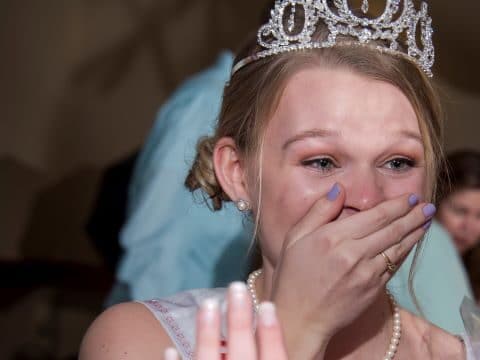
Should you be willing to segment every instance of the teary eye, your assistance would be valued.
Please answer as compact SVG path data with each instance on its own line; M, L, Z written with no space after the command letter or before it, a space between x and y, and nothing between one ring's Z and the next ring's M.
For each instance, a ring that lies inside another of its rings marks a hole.
M406 158L395 158L386 162L386 167L391 170L396 171L405 171L413 167L414 167L415 163L413 160Z
M332 159L325 157L321 158L316 158L302 161L302 165L313 168L317 170L325 172L330 170L336 167L336 166Z

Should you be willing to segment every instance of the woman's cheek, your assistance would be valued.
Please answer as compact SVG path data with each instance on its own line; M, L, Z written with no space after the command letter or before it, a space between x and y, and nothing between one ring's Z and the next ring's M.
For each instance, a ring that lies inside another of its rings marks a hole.
M399 179L391 178L387 177L384 181L384 185L383 188L387 199L391 199L408 193L412 193L418 195L421 199L425 199L426 190L424 177L422 174L423 170L417 169L420 171L416 171L410 176L405 178Z
M281 207L289 212L289 217L296 222L306 215L315 202L324 197L335 183L335 179L320 179L313 176L309 177L299 176L296 178L292 178L290 183L286 184L280 192L281 196L279 203Z

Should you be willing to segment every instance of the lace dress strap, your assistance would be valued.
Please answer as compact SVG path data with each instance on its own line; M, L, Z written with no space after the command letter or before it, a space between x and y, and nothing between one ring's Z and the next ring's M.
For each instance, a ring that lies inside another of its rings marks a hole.
M150 311L161 324L169 336L184 360L193 360L194 358L196 313L203 301L209 298L216 298L219 302L222 309L226 308L222 305L225 303L226 289L220 288L216 289L201 289L184 292L165 299L156 299L145 301L137 301L147 307ZM222 333L225 333L224 326L222 326ZM225 343L225 337L221 340Z

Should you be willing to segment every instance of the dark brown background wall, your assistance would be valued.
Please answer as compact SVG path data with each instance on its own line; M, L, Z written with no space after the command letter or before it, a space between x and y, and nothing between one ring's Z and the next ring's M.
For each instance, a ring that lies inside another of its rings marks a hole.
M2 0L0 4L0 102L0 168L2 185L0 218L2 223L0 249L1 256L42 256L91 262L96 260L84 236L83 227L101 171L108 165L126 156L140 146L151 125L158 107L179 82L209 64L223 48L236 47L246 32L252 28L258 17L259 2L220 1L72 0L67 1L57 0Z

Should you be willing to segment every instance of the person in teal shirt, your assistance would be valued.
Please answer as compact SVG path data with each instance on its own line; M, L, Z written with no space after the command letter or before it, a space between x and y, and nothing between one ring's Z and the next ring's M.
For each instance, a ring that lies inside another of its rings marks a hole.
M195 145L199 137L211 133L219 112L224 86L229 77L234 56L229 52L223 52L212 67L195 76L182 85L161 108L151 131L135 165L129 188L127 212L127 220L120 234L120 244L125 251L116 274L116 283L107 300L107 305L129 300L169 296L180 291L198 287L219 287L242 278L247 271L247 261L251 232L245 228L249 224L231 203L220 212L212 212L204 205L201 195L195 197L183 186L190 164L194 158ZM182 272L171 272L180 267Z
M124 300L135 300L169 296L184 290L195 288L223 287L234 280L244 279L247 272L248 249L252 238L251 224L232 205L214 213L202 204L202 197L194 197L183 185L193 158L194 145L201 136L212 134L219 111L224 86L229 79L233 58L232 53L226 52L221 55L213 66L189 80L179 89L161 109L151 132L137 162L130 187L129 198L128 219L121 234L121 244L125 252L117 273L117 284L111 294L108 303L112 304ZM455 334L464 332L459 310L463 297L472 295L462 264L448 235L438 224L433 223L417 265L414 280L414 288L422 313L429 321ZM390 282L389 287L400 305L415 313L419 313L408 291L408 280L413 252Z

